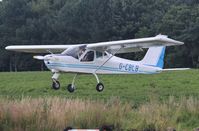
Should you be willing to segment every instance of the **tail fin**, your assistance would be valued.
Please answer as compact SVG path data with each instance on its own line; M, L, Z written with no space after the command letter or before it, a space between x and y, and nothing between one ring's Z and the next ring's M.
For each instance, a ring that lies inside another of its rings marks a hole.
M166 47L164 46L160 46L162 47L150 47L147 52L144 58L143 59L142 61L141 59L141 63L145 65L153 66L161 68L163 68L164 64L164 60L165 52Z

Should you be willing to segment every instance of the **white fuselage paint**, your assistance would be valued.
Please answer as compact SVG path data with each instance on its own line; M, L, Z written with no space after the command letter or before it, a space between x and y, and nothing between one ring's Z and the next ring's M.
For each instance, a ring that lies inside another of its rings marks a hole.
M151 74L158 73L162 71L162 69L158 67L149 66L145 65L140 61L133 61L125 59L120 58L115 56L113 56L110 54L106 55L108 56L104 56L99 58L95 58L94 61L90 62L82 62L79 60L73 57L64 55L46 55L45 58L44 62L48 69L52 70L50 71L66 72L83 73L87 73L106 74Z

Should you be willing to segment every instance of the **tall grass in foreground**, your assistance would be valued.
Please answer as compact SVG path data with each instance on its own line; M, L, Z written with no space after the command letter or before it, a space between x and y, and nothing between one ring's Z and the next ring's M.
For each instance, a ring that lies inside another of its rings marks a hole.
M132 129L132 128L140 130L146 129L150 130L154 129L158 131L165 131L167 127L174 127L180 131L189 131L198 126L199 122L199 101L191 97L187 98L183 98L177 102L174 97L170 97L168 101L160 103L160 102L154 100L148 103L141 105L137 109L132 108L133 106L129 104L121 103L119 99L112 99L107 102L76 99L67 99L56 97L51 98L24 98L20 100L11 100L4 98L0 99L0 130L3 131L45 131L52 131L63 130L65 127L70 126L78 128L97 128L105 124L108 125L110 124L115 126L116 131Z

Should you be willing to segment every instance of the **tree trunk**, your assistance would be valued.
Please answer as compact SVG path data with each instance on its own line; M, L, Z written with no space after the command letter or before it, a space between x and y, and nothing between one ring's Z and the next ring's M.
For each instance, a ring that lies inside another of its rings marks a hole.
M44 63L42 61L41 66L41 71L44 71Z
M14 59L14 69L16 73L17 71L17 62L16 58L16 54L15 52Z
M9 69L11 73L12 71L12 59L10 57L9 64Z

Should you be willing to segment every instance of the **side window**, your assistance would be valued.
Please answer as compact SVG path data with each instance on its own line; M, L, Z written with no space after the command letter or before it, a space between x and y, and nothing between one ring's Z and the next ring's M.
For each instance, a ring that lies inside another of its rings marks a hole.
M100 58L101 57L102 58L103 57L103 53L98 51L96 51L96 58Z
M94 61L94 51L88 51L85 55L81 60L83 62L89 62Z

